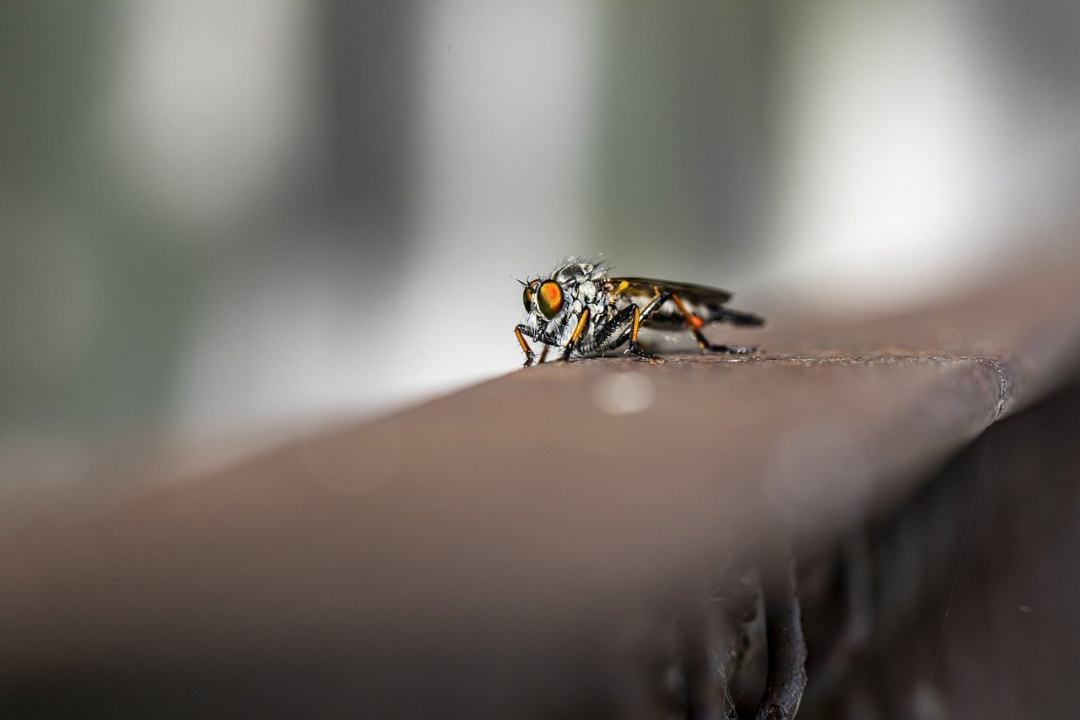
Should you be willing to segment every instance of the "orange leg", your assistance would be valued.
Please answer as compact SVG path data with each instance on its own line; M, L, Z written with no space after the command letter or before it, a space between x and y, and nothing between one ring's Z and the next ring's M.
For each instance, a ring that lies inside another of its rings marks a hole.
M641 358L648 359L655 357L650 353L642 349L638 344L638 336L640 329L642 315L642 311L636 304L633 309L631 331L628 350L631 353Z
M688 310L679 296L673 293L671 299L680 313L683 317L694 336L701 350L704 351L711 349L712 345L704 335L701 330L704 324L702 319Z
M702 351L720 352L734 354L747 354L755 352L757 348L751 347L717 345L710 343L701 330L705 323L700 317L690 312L678 295L672 294L671 299L689 327Z
M533 364L534 358L534 354L526 341L521 329L522 326L516 326L514 332L517 340L526 357L524 365L527 367Z
M693 333L698 344L702 350L707 350L710 344L701 331L704 321L699 317L688 310L680 297L676 294L672 294L671 299Z
M569 359L571 353L588 324L590 316L590 312L587 307L582 312L569 341L563 353L562 359L565 361Z

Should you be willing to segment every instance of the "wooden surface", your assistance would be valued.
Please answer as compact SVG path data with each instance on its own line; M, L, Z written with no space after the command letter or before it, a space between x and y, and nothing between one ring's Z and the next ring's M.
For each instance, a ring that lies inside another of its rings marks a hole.
M767 353L753 359L679 355L654 364L618 359L552 364L521 371L380 420L296 441L223 472L92 513L55 516L0 539L0 705L28 714L192 714L227 710L279 714L393 716L581 716L610 711L608 689L618 681L618 659L638 620L689 590L702 569L786 531L799 551L830 542L859 518L908 494L921 474L997 420L1057 385L1077 369L1080 347L1080 265L1063 261L1007 278L946 307L885 320L807 319L796 308L772 307L769 330L726 335L724 340L761 344Z

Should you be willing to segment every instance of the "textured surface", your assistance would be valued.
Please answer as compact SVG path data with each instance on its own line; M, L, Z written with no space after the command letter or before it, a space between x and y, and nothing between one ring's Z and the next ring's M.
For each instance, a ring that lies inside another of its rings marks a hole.
M1001 417L1062 381L1080 356L1080 275L1075 264L1061 263L999 284L952 306L885 321L798 320L795 309L774 308L770 330L729 336L768 348L759 358L675 356L654 364L618 359L547 365L515 373L382 420L306 438L226 471L93 513L56 516L0 538L0 699L27 712L58 708L143 712L163 705L180 713L243 707L317 713L362 706L372 713L424 714L434 708L449 716L584 714L606 708L606 685L617 682L617 659L631 619L685 592L705 564L749 550L785 522L799 551L830 541L853 521L909 492L922 472Z

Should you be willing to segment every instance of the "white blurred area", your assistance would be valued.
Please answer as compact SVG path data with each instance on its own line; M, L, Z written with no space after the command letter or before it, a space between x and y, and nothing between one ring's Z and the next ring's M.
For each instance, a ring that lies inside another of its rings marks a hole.
M964 3L918 0L887 4L820 3L798 12L798 32L793 35L785 89L791 113L784 116L787 158L778 196L776 232L783 250L766 272L769 284L813 292L815 301L839 310L853 306L882 309L913 302L926 302L984 278L1011 251L1010 244L1034 241L1036 233L1074 220L1061 212L1073 202L1078 159L1077 105L1061 109L1050 94L1031 96L1003 71L1001 55L986 23ZM1080 5L1071 13L1080 18Z
M804 12L800 32L793 40L790 69L791 113L787 118L791 158L781 185L778 232L784 250L773 269L777 281L800 287L815 282L817 301L831 304L888 305L937 293L983 269L996 252L994 232L1008 217L1002 204L1005 176L997 171L995 97L979 62L977 32L958 5L915 1L886 9L874 4L844 5L841 25L836 12Z
M521 316L518 277L547 270L562 256L600 252L626 273L667 275L734 288L749 306L787 297L833 309L880 309L926 301L986 274L1020 247L1071 223L1080 161L1080 67L1069 66L1069 41L1080 41L1080 8L1043 2L1030 27L1015 27L1005 6L931 1L891 2L610 4L560 0L455 0L377 5L281 0L137 0L92 10L75 47L27 3L2 11L46 39L14 58L66 47L73 67L88 67L84 88L51 86L67 67L25 76L25 86L55 93L58 110L27 95L26 110L48 120L15 128L32 142L21 163L45 168L38 186L13 171L1 179L11 198L0 221L25 269L5 312L11 329L42 312L42 334L67 333L56 351L79 359L78 367L23 361L4 381L28 389L5 423L4 442L45 436L235 444L237 438L268 440L337 418L369 416L512 370L521 362L511 329ZM53 286L64 281L71 311L57 311ZM57 146L45 132L60 122L73 144ZM1054 44L1031 39L1043 27L1058 28Z
M589 230L590 141L594 132L600 45L597 8L578 2L455 0L425 5L421 23L416 241L407 258L408 271L393 290L395 309L405 321L397 325L379 371L396 398L407 399L504 373L521 363L511 329L520 321L520 288L514 278L549 269L559 258L595 250Z
M123 4L113 50L115 71L109 80L107 114L109 131L108 156L121 164L116 168L132 202L145 205L164 220L192 227L226 227L259 210L258 204L287 184L286 178L303 164L302 153L311 150L309 138L317 105L315 69L311 65L311 6L280 0L192 0L180 3L163 0L138 1Z
M413 220L392 243L402 245L400 266L392 277L379 276L379 267L367 268L363 251L343 265L336 250L286 252L281 270L268 266L266 281L239 290L228 275L193 330L193 341L181 372L174 428L182 438L198 438L208 430L265 427L294 422L373 413L514 369L520 362L511 330L519 320L520 292L514 278L551 266L558 258L589 248L586 204L598 47L593 9L580 3L480 2L474 0L424 4L416 17L416 105ZM282 145L291 138L272 113L284 101L267 93L265 106L254 111L248 98L235 110L248 122L254 114L279 131ZM362 244L368 231L362 218L332 232L357 234ZM201 13L196 7L168 5L171 12ZM295 15L295 5L286 2L281 16ZM252 55L273 57L276 47ZM289 68L273 68L272 79Z

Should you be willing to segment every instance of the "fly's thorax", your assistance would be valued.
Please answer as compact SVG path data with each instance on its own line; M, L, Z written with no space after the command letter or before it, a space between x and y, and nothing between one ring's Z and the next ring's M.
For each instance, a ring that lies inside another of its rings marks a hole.
M602 316L608 303L608 296L605 287L608 282L603 268L591 263L575 263L563 269L564 282L568 293L573 298L571 310L578 318L584 310L588 309L592 317L597 318Z

